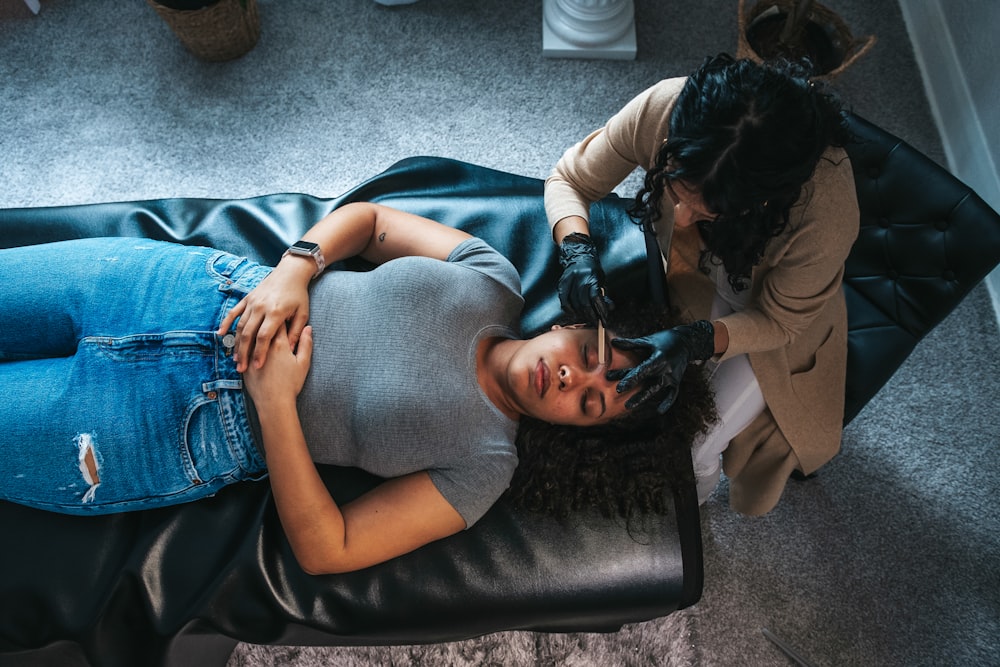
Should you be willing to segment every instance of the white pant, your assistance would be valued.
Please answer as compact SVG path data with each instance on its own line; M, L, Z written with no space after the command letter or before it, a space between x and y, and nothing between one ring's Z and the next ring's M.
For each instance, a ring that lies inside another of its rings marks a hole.
M721 472L721 455L731 440L753 422L766 407L763 396L746 354L736 356L718 364L710 361L708 365L716 367L711 372L710 381L714 390L719 420L707 434L698 438L692 446L692 454L699 504L704 503L719 483ZM711 318L715 319L733 310L722 296L717 295L714 301Z

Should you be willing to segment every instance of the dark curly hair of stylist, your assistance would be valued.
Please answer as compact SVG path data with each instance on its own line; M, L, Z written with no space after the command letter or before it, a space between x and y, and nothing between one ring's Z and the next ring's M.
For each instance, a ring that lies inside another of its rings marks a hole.
M670 183L678 181L699 192L704 203L717 218L698 222L698 229L706 247L700 261L702 271L710 261L723 264L735 292L748 288L752 267L762 260L768 240L781 234L790 222L790 208L798 201L819 160L829 146L843 146L849 137L839 99L820 82L809 80L809 64L780 61L761 64L721 54L708 59L687 80L670 114L668 139L661 148L629 213L640 226L648 230L661 217L663 198Z
M516 440L519 462L506 497L514 506L565 518L574 511L595 509L605 517L620 516L629 522L644 515L666 513L671 507L672 490L681 481L693 482L691 463L691 445L716 419L714 396L700 367L690 366L673 407L663 416L656 411L657 400L649 401L606 425L586 428L554 425L527 417L522 417ZM648 304L619 303L609 316L608 328L616 336L637 337L677 324L677 319Z

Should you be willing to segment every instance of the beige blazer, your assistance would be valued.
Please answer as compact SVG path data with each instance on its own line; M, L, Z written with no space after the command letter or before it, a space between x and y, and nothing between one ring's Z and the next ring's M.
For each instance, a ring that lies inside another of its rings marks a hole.
M792 469L811 473L839 452L844 404L847 326L845 302L841 288L845 260L859 231L859 215L851 164L843 149L829 148L791 212L788 228L768 244L763 260L752 272L750 301L744 310L719 318L729 331L730 345L722 359L747 353L767 405L766 413L729 445L724 455L724 468L730 480L730 502L737 511L759 515L774 507ZM668 135L670 112L686 78L662 80L633 99L606 124L566 151L545 183L545 205L550 226L572 214L588 219L589 204L608 194L637 167L652 168L658 150ZM668 199L663 205L664 217L656 228L661 251L668 264L668 281L673 301L691 319L708 319L715 286L696 268L702 245L695 229L673 231L672 206Z

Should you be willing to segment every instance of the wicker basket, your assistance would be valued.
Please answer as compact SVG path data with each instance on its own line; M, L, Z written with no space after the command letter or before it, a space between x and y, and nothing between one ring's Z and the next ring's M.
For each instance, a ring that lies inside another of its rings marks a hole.
M855 38L844 21L833 11L818 3L813 3L807 22L814 28L821 31L833 52L830 62L818 64L816 74L811 78L822 79L832 79L841 73L871 49L877 40L875 34L862 38ZM763 62L764 58L753 48L748 39L748 30L756 21L767 19L765 12L786 17L793 14L799 0L759 0L748 8L744 0L739 0L737 57Z
M256 0L221 0L201 9L189 10L178 10L163 6L152 0L146 1L163 18L186 48L198 58L208 61L226 61L242 56L254 47L260 34L260 25Z

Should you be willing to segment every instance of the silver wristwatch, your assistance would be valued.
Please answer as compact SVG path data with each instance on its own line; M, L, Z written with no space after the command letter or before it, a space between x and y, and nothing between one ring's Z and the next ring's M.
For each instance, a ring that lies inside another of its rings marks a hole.
M282 259L289 254L306 257L312 257L316 264L317 269L313 277L314 279L320 275L324 270L326 266L325 258L323 256L321 248L318 244L309 241L299 240L287 249L282 256Z

